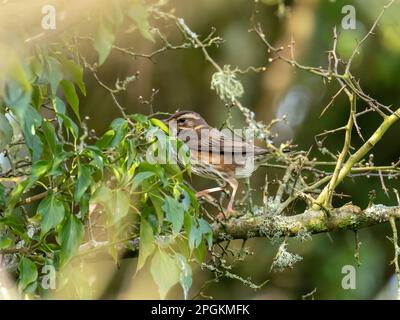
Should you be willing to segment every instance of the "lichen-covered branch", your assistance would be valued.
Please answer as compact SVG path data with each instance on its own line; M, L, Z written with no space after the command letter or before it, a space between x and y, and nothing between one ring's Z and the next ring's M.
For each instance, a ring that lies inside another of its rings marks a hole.
M236 219L232 219L226 222L217 223L213 225L214 235L215 239L246 239L254 237L266 237L271 238L287 236L292 237L307 234L316 234L326 232L330 232L348 230L357 230L361 228L376 225L382 223L387 222L392 218L396 219L400 217L400 206L395 206L373 205L363 210L359 207L354 205L349 204L332 210L329 216L322 210L308 210L301 214L291 216L273 215L262 215L251 217L243 217Z

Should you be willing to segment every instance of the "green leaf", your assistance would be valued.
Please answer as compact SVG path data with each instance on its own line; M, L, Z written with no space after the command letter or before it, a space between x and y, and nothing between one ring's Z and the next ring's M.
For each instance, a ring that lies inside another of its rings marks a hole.
M6 193L5 188L0 182L0 209L4 207L6 202Z
M24 90L24 89L18 82L11 80L6 83L6 89L4 97L4 100L7 106L11 108L23 108L29 104L31 100L31 92L29 91Z
M44 98L42 92L41 87L37 85L36 84L33 88L32 95L32 103L36 110L39 110L44 100Z
M140 31L143 37L153 42L155 41L153 35L150 31L150 25L148 19L148 13L145 5L143 1L139 0L135 0L128 12L128 16L132 19Z
M109 147L114 138L115 134L114 130L109 130L96 142L96 146L100 149L105 149Z
M92 197L90 201L92 203L97 203L103 205L107 211L107 215L110 217L109 221L110 225L114 225L127 215L129 211L130 205L130 197L128 192L122 189L112 190L105 186L100 186L95 192Z
M71 215L67 218L62 226L57 239L58 243L61 245L60 258L60 264L62 265L66 264L75 253L79 247L83 239L84 229L81 221L74 215L70 214Z
M212 229L206 220L205 220L201 218L199 220L199 224L200 230L203 235L206 239L208 244L208 249L211 249L213 242L213 234Z
M178 265L180 269L180 277L179 281L184 293L184 299L188 301L188 295L190 287L191 289L192 283L192 270L190 265L187 260L184 256L180 254L176 254L175 258L176 257Z
M46 121L45 120L42 124L43 132L46 139L47 144L52 154L55 155L57 152L57 147L59 144L57 140L57 138L54 127L53 126L50 122Z
M150 121L153 125L158 127L163 130L166 134L169 134L169 129L165 123L160 120L155 118L151 118Z
M29 180L29 182L26 188L28 189L40 178L51 169L51 162L47 160L40 160L33 164L30 175Z
M204 260L206 255L207 248L206 247L205 242L201 242L199 246L193 250L193 255L197 263L201 264Z
M123 190L119 189L113 192L113 206L112 219L112 223L114 224L118 222L127 215L129 210L130 204L130 200L129 193Z
M114 147L120 143L124 138L126 134L128 127L128 125L125 119L120 118L116 118L118 119L113 120L111 124L111 128L114 130L115 134L112 141L111 146Z
M184 210L180 203L175 199L169 196L165 199L163 207L162 208L163 210L166 214L166 219L172 223L174 234L179 233L184 223Z
M13 135L13 131L12 127L7 119L4 114L0 113L0 153L12 140Z
M68 73L72 79L77 85L82 93L82 94L86 96L86 89L85 85L83 81L83 68L72 60L70 60L61 55L58 58L59 60L65 68Z
M24 291L28 286L36 281L38 276L38 271L36 266L30 259L23 257L22 257L19 263L18 269L19 273L19 277L18 284L21 291Z
M64 94L67 101L71 107L79 121L80 121L79 107L79 98L76 92L74 84L67 80L62 80L60 84L62 90Z
M112 48L115 38L114 32L109 22L108 24L103 18L100 22L98 29L95 36L94 43L94 47L98 53L99 57L98 61L99 65L102 65L107 58Z
M55 96L60 82L63 78L62 67L59 61L53 57L52 58L51 56L46 58L45 71L46 69L45 75L46 79L42 79L46 84L47 80L50 84L51 92L53 96Z
M21 198L22 195L29 182L29 180L27 179L23 181L16 184L7 199L7 203L6 203L8 212L9 211L10 213L12 210Z
M165 299L168 292L175 284L179 282L180 278L180 269L175 259L171 257L168 253L161 249L158 249L154 255L151 262L151 268L150 270L153 278L159 289L161 299Z
M134 192L136 189L142 182L155 175L155 173L154 172L146 171L145 172L141 172L134 176L133 180L132 181L131 192Z
M153 229L152 228L150 224L143 218L141 220L140 231L140 235L139 256L138 261L137 268L136 272L138 272L144 265L148 257L153 254L154 251L156 247L154 243Z
M31 84L29 80L29 76L23 66L18 60L17 62L12 65L10 70L10 74L11 78L18 82L23 89L23 90L27 92L31 92L32 90Z
M62 222L64 218L65 212L65 208L63 203L61 199L54 193L52 193L42 200L39 205L37 210L37 214L41 217L41 234L42 236Z
M65 115L66 113L66 107L64 101L57 96L55 97L53 97L52 100L53 107L56 112L56 113Z
M18 86L15 82L8 82L7 85L7 93L5 96L5 102L10 108L12 112L16 117L23 133L27 146L32 150L34 146L35 137L37 141L36 133L38 127L39 128L42 122L42 118L40 114L30 104L31 95L26 92L22 91L21 92L22 88Z
M4 236L5 237L0 237L0 249L5 249L10 247L12 243L12 239L9 238Z
M84 165L79 166L78 180L75 188L74 195L74 201L79 202L82 196L90 185L92 183L91 170L88 166Z
M186 216L185 214L184 224L186 232L189 236L188 242L190 250L192 250L197 247L202 243L202 234L200 230L197 226L196 220L190 215L188 213Z
M92 161L91 164L99 169L102 174L103 174L104 168L104 159L100 149L94 146L88 146L89 152L90 157L93 159L93 163Z
M107 207L112 201L113 196L112 194L112 190L105 186L100 186L100 187L96 189L96 190L91 198L90 202L93 203L97 203L102 205L107 208Z
M79 136L79 129L78 127L72 119L66 115L57 113L57 115L60 120L62 120L62 122L67 130L67 132L70 132L74 138L75 142L76 141L78 136Z
M155 209L158 221L158 231L159 233L163 224L164 218L164 213L162 209L163 201L160 194L159 193L153 194L155 193L150 193L149 196L154 208Z

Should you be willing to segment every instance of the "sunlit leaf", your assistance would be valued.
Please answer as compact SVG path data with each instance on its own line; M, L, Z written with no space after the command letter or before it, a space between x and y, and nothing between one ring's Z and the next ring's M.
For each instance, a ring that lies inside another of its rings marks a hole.
M151 262L151 273L154 280L158 287L161 299L165 299L167 294L172 287L173 286L180 281L180 269L176 260L169 255L168 253L161 249L158 249L154 255Z
M100 23L95 36L94 42L94 46L96 50L98 53L99 57L98 61L99 65L103 64L104 62L107 58L110 52L114 42L115 38L114 32L110 24L103 20Z
M180 277L179 281L184 293L184 299L188 301L188 295L190 287L191 289L192 283L192 270L190 265L187 260L184 256L180 254L176 254L177 263L180 269Z
M134 192L140 185L143 181L155 175L155 173L154 172L146 171L144 172L140 172L136 175L134 177L132 181L131 190L131 192Z
M68 102L77 118L80 120L79 107L79 98L76 92L75 87L70 81L66 80L62 80L60 84L62 90L64 94L67 101Z
M129 193L123 190L119 189L113 192L113 207L112 218L113 224L117 223L128 214L130 203Z
M86 89L85 85L83 81L83 68L72 60L68 59L63 56L60 55L58 58L69 74L71 79L74 81L79 88L83 95L86 95Z
M140 270L144 265L148 257L153 254L154 251L156 247L154 241L153 230L151 226L146 220L142 218L141 220L140 231L139 257L137 266L137 270L136 272Z
M51 162L47 160L40 160L33 164L31 169L31 173L28 181L29 181L27 188L28 189L39 179L50 170L51 166Z
M150 120L152 124L158 127L164 131L165 133L169 134L169 129L165 123L160 120L155 118L151 118Z
M10 247L13 241L9 238L5 236L0 236L0 249L5 249Z
M128 12L128 16L132 19L140 31L143 37L149 40L155 42L154 37L152 33L150 31L150 26L148 18L148 13L145 5L143 1L141 0L135 0L131 6Z
M53 57L49 56L51 57L47 57L45 66L46 74L47 79L43 79L43 82L47 80L50 84L51 90L52 95L55 96L57 92L58 87L60 83L63 78L62 67L59 61Z
M18 284L21 291L24 291L28 286L36 281L38 276L38 271L36 265L29 259L25 257L22 257L19 263L18 267L19 275Z

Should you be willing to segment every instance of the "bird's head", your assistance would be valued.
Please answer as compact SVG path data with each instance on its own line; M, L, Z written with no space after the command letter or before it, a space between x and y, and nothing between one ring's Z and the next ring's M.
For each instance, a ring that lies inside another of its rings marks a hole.
M178 134L182 131L191 130L200 130L209 127L207 123L198 113L190 111L180 111L175 113L168 118L162 121L170 127L175 127Z

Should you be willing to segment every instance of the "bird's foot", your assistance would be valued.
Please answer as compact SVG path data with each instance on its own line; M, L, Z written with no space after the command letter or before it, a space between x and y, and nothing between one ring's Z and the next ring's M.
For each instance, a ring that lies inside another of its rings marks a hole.
M225 210L221 212L216 216L216 220L220 221L227 220L231 218L237 217L239 214L239 212L235 210L231 207L227 206L229 207L225 209Z

